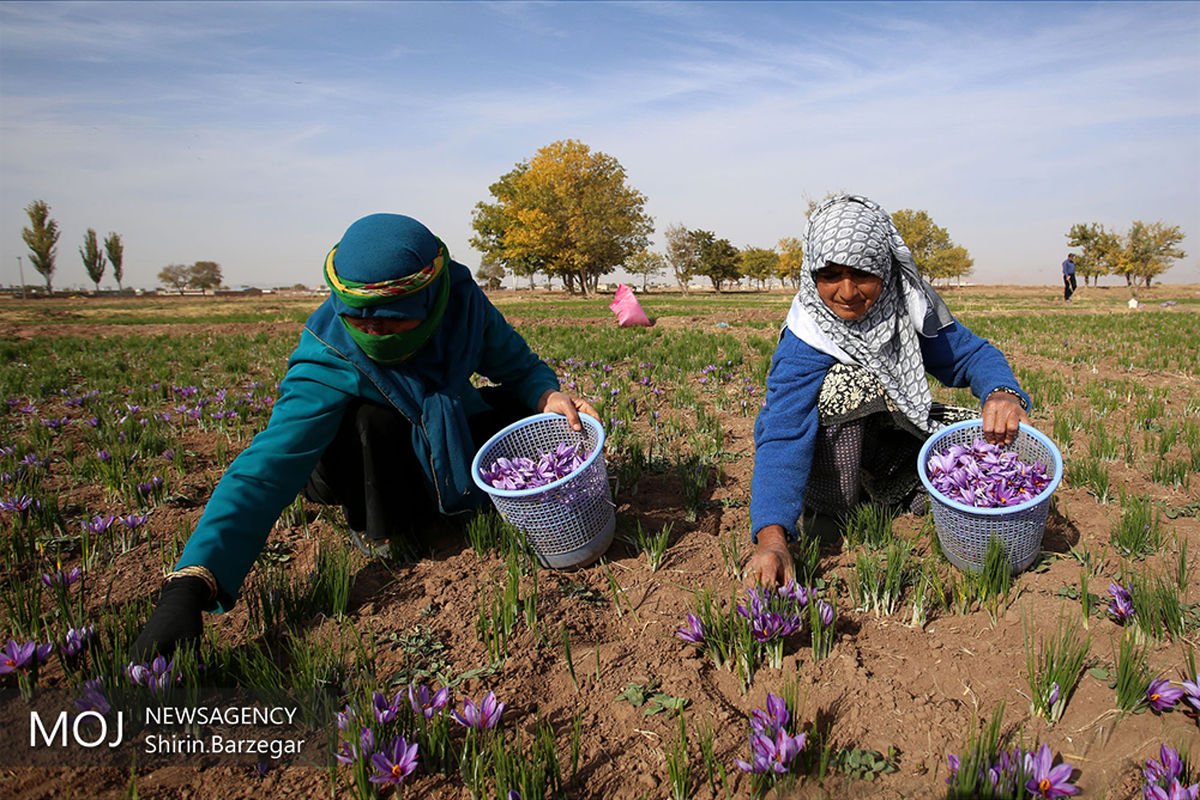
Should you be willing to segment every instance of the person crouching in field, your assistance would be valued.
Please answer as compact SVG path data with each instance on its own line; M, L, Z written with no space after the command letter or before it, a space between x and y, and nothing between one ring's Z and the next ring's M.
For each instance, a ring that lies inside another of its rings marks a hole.
M793 301L768 374L766 400L753 429L756 448L751 497L751 526L756 547L747 572L748 580L780 585L795 574L787 542L795 538L803 511L840 516L863 499L923 512L925 500L916 471L916 457L926 437L946 424L981 415L977 412L932 402L926 372L950 387L968 386L981 401L984 438L996 444L1013 442L1020 422L1028 422L1029 397L1020 389L1008 362L996 348L955 320L938 294L919 275L910 252L886 211L864 197L842 195L823 202L810 216L804 247L800 288Z
M375 214L354 222L325 260L324 273L332 295L309 317L288 366L269 424L231 464L214 491L131 654L136 661L172 652L177 644L198 639L202 631L201 611L228 611L280 513L302 492L311 501L342 506L355 542L368 553L384 551L393 537L420 534L439 517L472 512L486 501L469 474L473 454L486 439L506 425L539 410L564 414L573 429L582 429L578 413L597 414L587 402L559 391L558 379L483 294L466 267L452 260L444 244L417 220L396 214ZM498 385L477 390L470 382L476 372Z

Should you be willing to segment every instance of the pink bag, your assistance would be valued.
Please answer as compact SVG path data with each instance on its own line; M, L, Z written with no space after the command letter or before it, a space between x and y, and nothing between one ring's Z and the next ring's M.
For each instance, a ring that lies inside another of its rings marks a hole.
M620 283L616 291L614 299L610 304L610 309L616 314L619 325L623 327L632 326L641 326L650 327L651 324L642 307L629 286Z

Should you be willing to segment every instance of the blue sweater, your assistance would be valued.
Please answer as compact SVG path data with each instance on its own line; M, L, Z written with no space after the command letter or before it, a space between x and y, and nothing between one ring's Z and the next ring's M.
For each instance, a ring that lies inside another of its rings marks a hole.
M754 430L756 453L752 480L751 515L752 541L757 541L757 533L769 525L781 525L792 539L796 536L795 526L802 513L808 478L812 463L818 427L818 397L824 378L836 359L809 346L785 328L777 346L767 380L766 403L757 417ZM949 387L969 387L978 398L985 399L998 387L1019 388L1011 368L998 349L956 321L931 338L918 337L927 372ZM1030 398L1022 393L1027 405Z
M340 426L345 407L355 398L364 398L385 405L389 402L373 382L350 361L324 344L306 329L291 357L269 423L234 460L217 485L192 536L188 540L176 568L199 564L214 573L220 589L212 610L225 611L233 606L237 593L283 509L293 502ZM485 325L474 334L483 338L474 372L513 391L532 411L543 392L560 387L554 371L531 352L524 339L506 322L500 312L486 300ZM488 409L477 389L467 381L457 390L468 417ZM469 465L474 452L457 454Z

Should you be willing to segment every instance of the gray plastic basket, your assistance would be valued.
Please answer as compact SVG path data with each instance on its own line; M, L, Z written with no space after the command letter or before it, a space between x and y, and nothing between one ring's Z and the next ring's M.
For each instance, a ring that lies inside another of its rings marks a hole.
M1052 494L1063 478L1062 454L1050 439L1035 429L1022 423L1015 442L1003 449L1017 452L1021 460L1029 465L1039 460L1052 472L1049 483L1039 495L1021 504L1002 508L976 508L950 499L938 492L931 483L927 470L930 453L940 452L953 443L969 447L982 435L982 420L974 419L953 424L933 434L924 444L918 456L918 474L928 494L940 545L948 560L962 570L974 572L981 570L991 538L1000 537L1014 575L1031 565L1039 555Z
M615 531L615 515L603 453L605 435L599 420L582 413L583 431L572 431L563 415L543 413L518 421L498 432L481 447L472 462L472 475L477 485L488 494L502 518L524 533L541 564L560 569L581 566L595 560L609 548ZM581 442L589 454L583 465L566 477L543 486L524 490L502 490L488 485L480 475L499 457L511 458L522 457L536 459L540 453L551 452L562 442L570 444Z

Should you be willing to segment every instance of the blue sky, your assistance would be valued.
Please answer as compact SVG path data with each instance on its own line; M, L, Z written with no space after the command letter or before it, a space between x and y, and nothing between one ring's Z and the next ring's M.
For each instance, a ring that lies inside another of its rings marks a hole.
M0 2L0 284L17 283L17 256L23 256L26 282L37 283L20 235L29 201L47 200L62 229L55 286L90 286L77 252L87 228L121 233L126 243L126 285L150 287L165 264L217 260L229 285L317 285L324 254L354 219L379 210L411 214L441 235L456 258L474 269L480 256L469 247L471 211L496 179L552 141L573 137L620 160L655 220L655 247L669 224L708 229L738 245L772 246L780 237L801 235L807 201L841 189L867 195L889 209L924 209L975 257L977 282L1056 283L1071 224L1094 221L1122 231L1135 219L1181 225L1189 256L1164 276L1168 282L1200 282L1200 3L970 3L226 2Z

